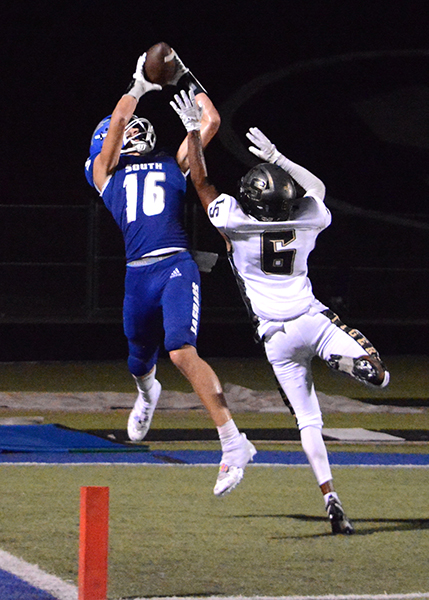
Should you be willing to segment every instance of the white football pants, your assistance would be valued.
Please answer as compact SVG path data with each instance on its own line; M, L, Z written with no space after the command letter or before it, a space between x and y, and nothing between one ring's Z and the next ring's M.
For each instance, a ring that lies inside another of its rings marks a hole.
M336 354L356 358L366 353L362 346L348 333L335 324L321 312L314 313L309 312L293 320L278 323L273 321L268 328L264 343L266 354L279 383L283 389L294 411L300 431L302 445L319 484L320 485L332 478L325 446L322 435L322 416L312 377L311 364L312 359L317 356L324 360L328 360L332 354Z

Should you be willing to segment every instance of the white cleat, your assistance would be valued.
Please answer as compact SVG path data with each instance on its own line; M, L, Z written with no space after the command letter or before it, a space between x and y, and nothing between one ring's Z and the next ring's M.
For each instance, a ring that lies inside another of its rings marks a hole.
M222 458L216 483L213 491L215 496L221 497L232 491L240 482L244 475L244 468L248 463L253 461L253 457L257 452L253 444L249 441L244 433L241 434L244 444L238 455L237 451L231 452L224 452Z
M244 470L241 468L232 466L230 467L222 463L220 466L219 472L216 483L214 489L214 495L218 497L222 497L230 492L239 484L242 479L244 475Z
M150 394L154 399L150 402L144 401L140 404L139 409L136 409L137 401L129 416L127 427L128 436L131 441L136 442L142 441L147 434L150 428L153 416L161 391L162 387L159 381L155 380L154 385L150 390Z

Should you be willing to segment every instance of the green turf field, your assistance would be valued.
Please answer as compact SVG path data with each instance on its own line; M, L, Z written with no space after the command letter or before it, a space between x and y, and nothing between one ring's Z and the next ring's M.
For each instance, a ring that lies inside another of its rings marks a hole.
M107 391L129 393L136 392L125 361L86 362L60 362L0 363L0 391L75 392ZM405 405L415 400L427 401L429 397L429 356L394 356L386 358L386 362L391 372L391 382L386 389L379 391L367 388L338 373L333 372L317 359L313 362L314 377L317 390L332 395L336 394L359 399L375 398L381 402L389 403L389 399L403 400ZM231 383L256 390L276 390L276 385L270 368L265 358L207 358L208 362L214 367L223 383ZM429 429L429 410L419 414L405 413L337 413L324 415L325 428L360 427L370 429ZM56 423L79 429L126 428L128 413L125 409L101 413L35 412L30 408L25 411L11 411L0 408L0 419L12 416L35 416L43 418L43 423ZM156 411L152 428L201 428L214 427L205 410L179 411ZM295 420L287 413L278 414L266 413L238 413L233 416L240 428L295 427ZM165 390L192 391L188 383L167 359L160 359L158 369L158 376ZM408 445L404 448L395 446L395 451L409 451L426 452L427 445ZM386 451L392 451L389 446L373 447Z
M429 503L428 470L423 468L333 468L335 484L358 533L352 537L332 536L317 485L309 468L249 466L242 484L225 499L214 498L212 490L216 477L216 467L144 466L78 466L0 466L0 509L1 513L0 548L70 582L77 583L80 486L105 485L110 487L109 599L158 596L262 595L395 594L429 591ZM6 391L100 391L135 392L124 362L98 363L0 363L0 389ZM380 394L387 403L389 398L428 399L429 357L391 357L392 385ZM354 427L394 429L429 429L429 409L421 413L325 414L325 427ZM252 359L209 359L223 381L261 390L275 388L268 364ZM106 413L37 413L45 423L58 423L80 429L126 427L127 411L119 410ZM322 363L315 363L316 388L323 392L357 398L369 398L367 389L330 371ZM206 412L199 411L160 411L155 414L153 428L212 427ZM234 417L240 428L294 426L294 419L286 414L239 413ZM428 443L350 445L329 443L329 450L428 453ZM160 361L159 374L165 389L190 391L180 375L165 361ZM220 448L217 442L157 442L151 448ZM259 449L301 450L299 444L257 443ZM18 414L35 415L32 411L0 410L0 418Z
M22 362L0 363L0 391L106 391L131 393L135 391L134 383L127 370L126 360L118 361L84 362ZM392 356L384 359L391 374L391 380L387 388L379 391L365 387L347 377L332 371L321 361L316 358L313 362L313 370L316 389L327 394L338 394L353 398L429 398L429 356ZM255 390L272 390L276 388L271 368L265 358L261 354L261 358L206 358L218 375L222 383L231 383ZM165 390L192 391L189 384L168 359L164 358L158 362L158 376Z
M223 499L214 498L212 491L216 473L215 467L140 466L0 466L2 486L1 503L3 516L0 534L0 547L66 580L77 583L79 504L80 485L101 485L110 487L109 598L196 595L268 595L387 594L429 591L429 572L427 565L429 538L428 471L424 469L335 469L335 478L345 506L358 531L353 537L332 536L323 508L322 499L309 468L249 467L243 481L235 491Z

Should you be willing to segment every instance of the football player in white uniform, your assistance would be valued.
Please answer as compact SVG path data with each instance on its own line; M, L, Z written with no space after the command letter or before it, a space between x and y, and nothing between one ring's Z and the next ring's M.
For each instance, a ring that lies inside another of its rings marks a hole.
M188 132L188 155L192 181L210 220L226 240L230 261L256 329L281 388L284 399L290 405L300 431L301 442L323 495L333 534L352 534L355 530L346 515L334 487L326 448L322 435L322 416L312 377L311 362L314 356L319 356L333 369L341 371L366 384L381 388L388 384L389 376L377 352L364 335L342 323L336 314L314 297L307 273L307 261L319 233L331 224L331 215L324 203L325 189L323 182L307 170L283 156L259 129L251 128L247 134L252 144L248 149L264 162L251 169L242 179L238 199L218 192L208 178L198 127L202 112L193 95L182 93L171 104L182 120ZM297 198L297 185L305 191Z

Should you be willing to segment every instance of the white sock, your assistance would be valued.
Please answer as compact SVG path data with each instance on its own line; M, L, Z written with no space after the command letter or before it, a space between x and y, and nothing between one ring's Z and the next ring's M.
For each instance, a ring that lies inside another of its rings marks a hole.
M338 370L342 372L344 372L352 376L353 376L354 361L354 357L345 356L341 356L338 360Z
M308 426L300 430L301 443L317 481L319 485L333 478L332 476L327 452L320 427L312 426Z
M326 507L330 498L332 497L336 498L341 505L341 503L338 496L336 492L332 491L330 492L329 492L322 497L324 497L325 507Z
M223 452L228 452L233 451L241 447L243 442L242 437L233 419L232 418L223 425L217 428Z
M138 377L133 375L133 377L136 383L139 394L134 406L138 410L146 409L158 401L159 393L158 386L154 386L155 382L156 367L147 375Z
M143 393L149 390L153 386L155 379L156 369L156 365L150 372L145 375L141 376L137 376L133 375L133 377L136 383L138 390Z

